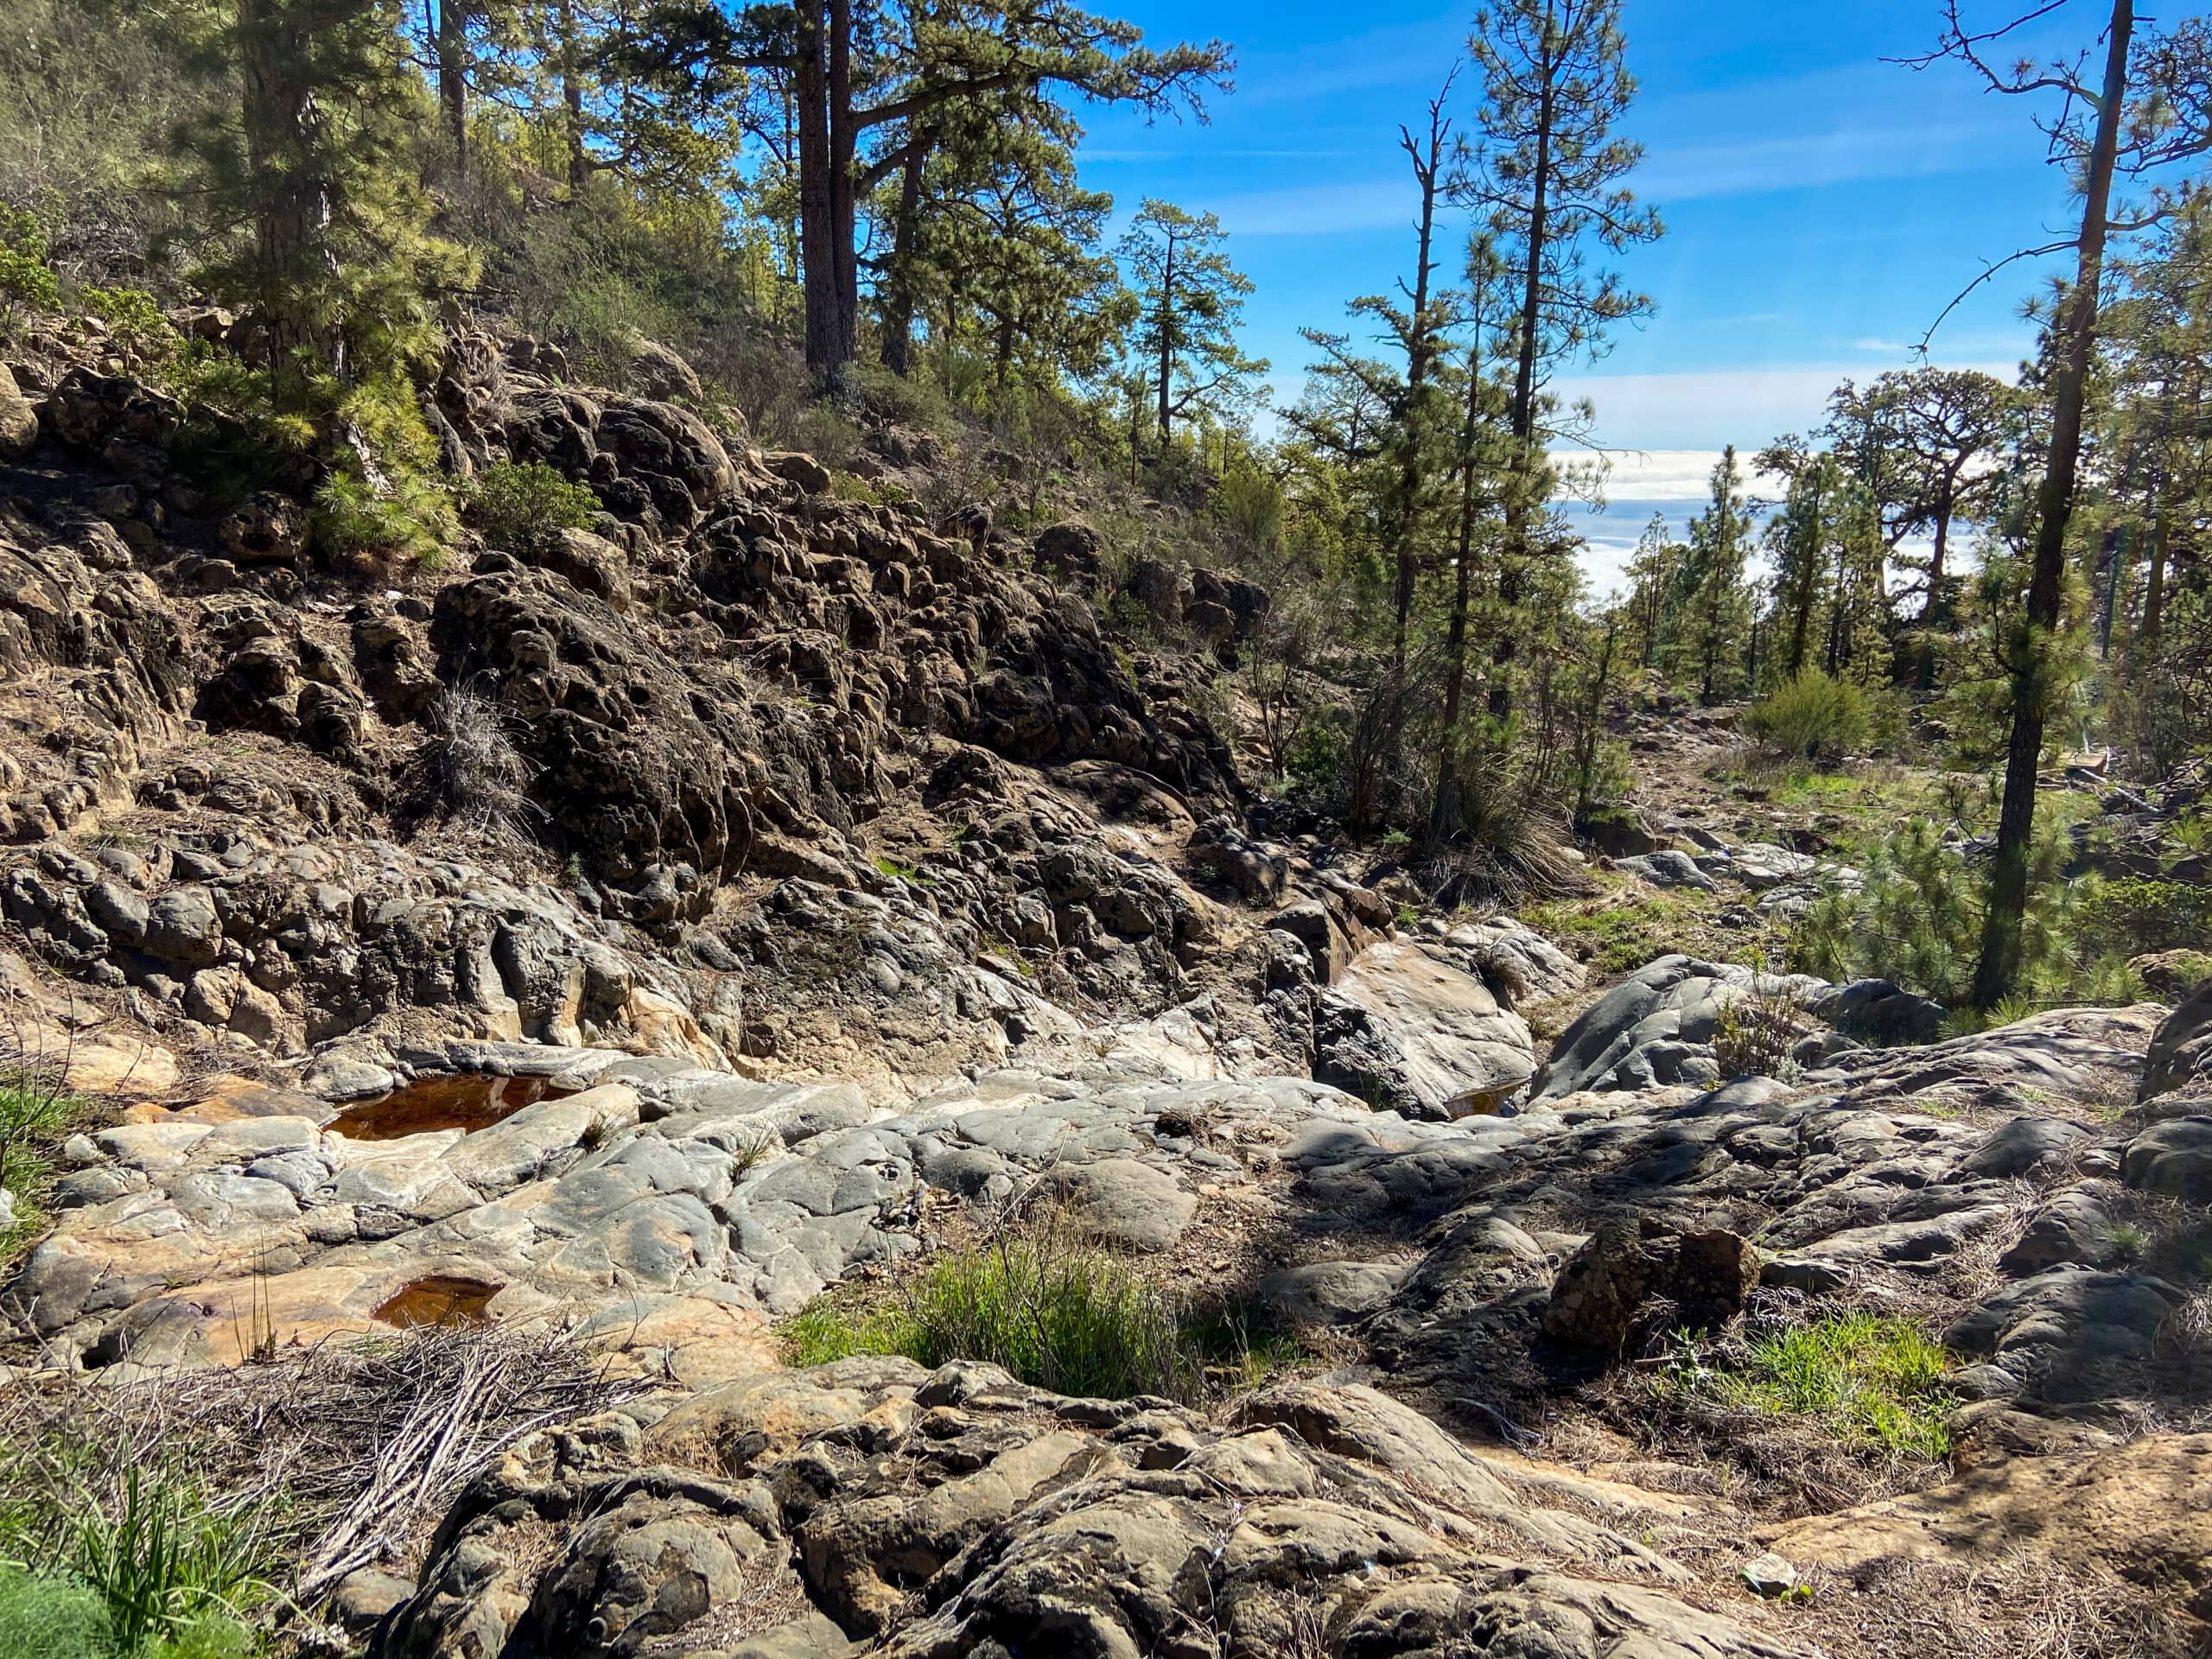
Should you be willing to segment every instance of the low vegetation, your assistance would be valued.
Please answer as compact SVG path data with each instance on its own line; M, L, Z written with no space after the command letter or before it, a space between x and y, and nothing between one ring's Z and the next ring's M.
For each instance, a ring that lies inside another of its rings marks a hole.
M1732 960L1744 948L1742 933L1725 933L1713 920L1718 906L1701 902L1699 895L1684 891L1658 891L1635 881L1603 890L1596 897L1555 899L1521 906L1516 912L1528 925L1551 938L1588 963L1592 973L1602 979L1632 971L1663 954L1679 950Z
M21 1245L43 1225L42 1198L51 1173L49 1149L89 1109L86 1103L67 1089L57 1076L20 1065L0 1078L0 1266L10 1261Z
M1120 1254L1076 1240L1065 1226L1033 1224L1004 1229L988 1240L942 1254L909 1280L873 1296L836 1292L817 1300L783 1328L791 1362L807 1366L860 1354L900 1354L931 1369L957 1358L997 1364L1024 1382L1071 1395L1111 1399L1150 1395L1185 1402L1254 1382L1298 1357L1296 1343L1275 1333L1256 1331L1233 1310L1200 1308L1166 1290Z
M73 1485L54 1483L55 1452L51 1447L46 1465L18 1466L19 1487L0 1510L0 1659L226 1659L255 1650L247 1620L274 1592L269 1580L276 1564L264 1516L256 1506L214 1502L198 1484L170 1470L130 1465L114 1492L104 1497L78 1469ZM90 1461L64 1448L57 1453L65 1467Z
M1833 764L1863 750L1871 727L1868 696L1859 686L1814 669L1806 669L1747 708L1742 720L1746 734L1789 760Z
M1827 1436L1875 1447L1893 1457L1923 1461L1942 1459L1950 1449L1946 1417L1954 1402L1943 1382L1950 1363L1946 1350L1905 1320L1872 1313L1847 1311L1799 1321L1778 1319L1752 1324L1742 1333L1708 1345L1685 1338L1654 1385L1662 1396L1730 1414L1796 1420Z
M557 544L563 530L588 528L601 509L597 497L588 486L573 482L555 468L539 462L519 464L500 462L488 467L466 486L463 494L465 517L492 548L530 557L542 556Z

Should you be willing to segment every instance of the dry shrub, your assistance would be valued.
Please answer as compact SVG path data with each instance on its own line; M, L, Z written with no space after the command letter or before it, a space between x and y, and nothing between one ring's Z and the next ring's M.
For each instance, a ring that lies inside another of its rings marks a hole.
M1723 1080L1752 1076L1792 1081L1799 1070L1792 1058L1792 1049L1811 1024L1783 982L1757 972L1750 987L1725 1002L1713 1039L1714 1059Z
M447 687L429 711L430 735L416 752L411 766L410 815L416 821L436 817L476 834L521 837L536 810L526 792L537 770L517 747L505 711L481 689L473 684Z

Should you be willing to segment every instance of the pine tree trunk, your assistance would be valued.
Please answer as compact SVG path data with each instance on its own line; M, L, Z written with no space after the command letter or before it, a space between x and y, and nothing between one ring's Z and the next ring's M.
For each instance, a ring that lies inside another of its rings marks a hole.
M584 188L588 180L588 158L586 151L580 46L573 0L560 0L557 15L560 39L559 77L564 111L568 181L572 201Z
M829 71L830 188L833 262L836 278L836 334L831 378L836 381L856 356L859 309L855 159L856 142L851 70L851 0L830 0Z
M1421 479L1420 416L1430 353L1428 303L1435 207L1441 142L1433 117L1428 160L1425 168L1416 168L1423 189L1418 230L1416 276L1408 350L1407 403L1402 439L1404 448L1399 486L1399 502L1394 532L1395 568L1394 672L1402 687L1406 674L1409 618L1415 582L1414 528Z
M1174 237L1172 230L1166 232L1166 243L1162 268L1158 378L1157 424L1163 455L1170 439L1172 410L1171 387L1173 365Z
M2079 461L2085 399L2099 311L2108 207L2124 106L2134 0L2114 0L2107 36L2107 58L2085 187L2076 276L2064 311L2064 353L2054 386L2051 429L2026 607L2026 632L2012 667L2012 717L1997 842L1974 993L1975 1006L1987 1009L2013 993L2018 981L2039 763L2049 713L2050 677L2060 617L2067 537Z
M817 383L833 380L842 363L836 353L841 337L833 213L823 0L801 0L797 30L798 66L794 79L798 108L801 251L806 361Z
M302 350L343 378L342 334L333 321L321 319L313 292L334 280L338 266L327 234L334 211L331 190L318 162L325 142L324 118L308 74L308 47L287 0L238 0L236 19L242 77L242 117L250 165L257 185L254 230L262 294L255 309L265 327L272 362L285 369Z
M437 36L437 82L442 118L453 153L454 174L458 178L467 175L467 88L471 58L467 29L469 14L467 0L439 0Z
M1533 193L1525 257L1512 424L1515 481L1507 502L1499 580L1500 620L1493 641L1489 706L1491 715L1501 721L1510 715L1513 699L1512 674L1518 655L1520 631L1514 614L1522 601L1523 569L1528 555L1529 497L1537 469L1534 453L1535 425L1535 371L1541 329L1543 260L1548 232L1548 200L1554 105L1548 70L1539 106L1536 156L1531 180Z
M1472 586L1474 525L1478 517L1476 439L1480 425L1480 354L1478 344L1470 353L1468 404L1461 437L1464 448L1453 601L1447 626L1446 694L1440 734L1437 780L1430 816L1430 840L1441 842L1448 833L1457 783L1458 738L1465 677L1465 645Z
M903 164L889 280L884 294L882 318L882 355L885 365L902 378L910 374L912 363L912 327L915 306L915 284L912 269L918 246L925 147L910 137L910 149Z
M1802 550L1796 575L1788 672L1793 677L1802 671L1808 643L1809 625L1816 591L1820 555L1820 532L1823 505L1821 494L1815 493L1811 505L1810 545ZM1816 480L1826 475L1815 473Z

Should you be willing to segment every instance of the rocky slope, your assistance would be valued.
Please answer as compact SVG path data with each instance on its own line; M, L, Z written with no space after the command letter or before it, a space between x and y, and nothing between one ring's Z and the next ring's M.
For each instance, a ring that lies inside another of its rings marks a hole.
M462 335L428 395L454 471L540 459L594 490L598 525L404 574L355 568L312 547L297 500L270 493L214 512L193 418L78 340L54 340L10 369L20 419L0 469L0 904L15 934L0 975L16 1058L110 1104L60 1151L52 1224L8 1277L4 1388L138 1388L442 1319L564 1327L605 1354L625 1403L526 1433L468 1483L437 1526L345 1580L325 1643L396 1659L594 1655L1751 1656L1887 1651L2036 1652L2037 1609L2177 1654L2212 1621L2204 1265L2188 1255L2212 1192L2212 1003L2058 1013L1944 1043L1913 998L1668 955L1591 999L1577 962L1513 919L1404 924L1389 880L1323 839L1256 836L1229 747L1187 696L1201 659L1116 649L1084 599L1102 551L1079 525L1029 537L844 498L809 457L759 453L728 416L565 382L541 347ZM1188 1289L1305 1336L1311 1363L1211 1405L1063 1398L982 1366L871 1359L785 1371L773 1328L830 1286L891 1279L939 1246L1046 1208ZM1836 1314L1900 1316L1943 1338L1948 1470L1705 1408L1676 1333ZM1752 906L1848 876L1777 845L1618 849L1645 880L1717 883ZM1229 653L1267 596L1222 576L1154 570L1128 584ZM1732 1077L1744 1009L1779 1024L1771 1077ZM1991 1609L1990 1559L2001 1554L2041 1599ZM486 745L525 799L484 810Z

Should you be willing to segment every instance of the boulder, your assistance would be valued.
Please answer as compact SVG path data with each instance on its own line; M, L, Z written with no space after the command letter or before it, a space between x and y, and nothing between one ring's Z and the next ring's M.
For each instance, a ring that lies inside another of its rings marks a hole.
M218 533L224 547L238 563L248 565L298 563L305 555L311 527L310 518L302 504L273 492L256 492L221 519Z
M666 401L681 397L696 404L703 395L697 374L685 359L668 346L639 335L627 341L626 359L622 366L631 390L646 399Z
M1940 1036L1948 1012L1940 1003L1911 994L1885 980L1859 979L1822 988L1806 998L1805 1009L1844 1033L1865 1041L1884 1044L1926 1043Z
M1586 1090L1636 1090L1683 1082L1719 1080L1711 1058L1711 1039L1727 1002L1752 990L1785 993L1802 1001L1825 984L1808 976L1759 975L1742 966L1711 963L1677 954L1658 958L1609 990L1563 1033L1530 1085L1532 1104Z
M1322 998L1315 1020L1314 1077L1384 1108L1411 1116L1452 1118L1495 1108L1525 1083L1534 1065L1533 1040L1522 1017L1502 1007L1484 981L1438 960L1411 944L1382 944L1362 951Z
M1541 1322L1544 1334L1564 1345L1609 1357L1620 1355L1649 1319L1659 1313L1668 1328L1710 1329L1739 1314L1761 1274L1758 1252L1747 1240L1725 1230L1686 1231L1649 1216L1605 1224L1560 1270Z
M11 461L27 454L37 441L40 427L38 410L21 391L8 365L0 362L0 461Z
M1989 1359L2055 1398L2093 1397L2116 1363L2139 1363L2149 1356L2160 1329L2184 1300L2182 1291L2161 1279L2137 1274L2098 1271L2061 1264L1999 1290L1948 1327L1942 1335L1945 1345L1962 1354Z
M2136 1099L2146 1103L2167 1095L2212 1096L2212 981L2208 981L2158 1023L2145 1058Z
M2122 1156L2122 1178L2129 1187L2200 1205L2212 1204L2212 1115L2192 1116L2158 1122L2128 1143Z

